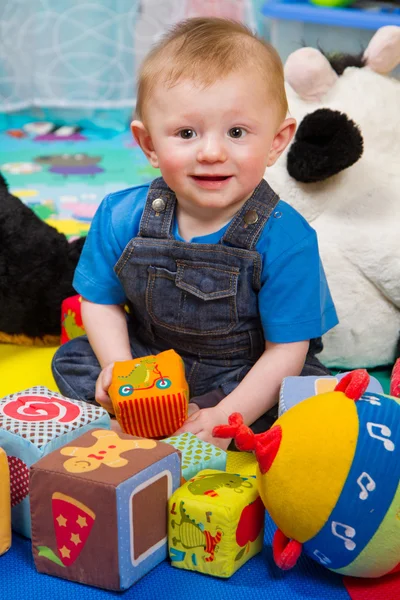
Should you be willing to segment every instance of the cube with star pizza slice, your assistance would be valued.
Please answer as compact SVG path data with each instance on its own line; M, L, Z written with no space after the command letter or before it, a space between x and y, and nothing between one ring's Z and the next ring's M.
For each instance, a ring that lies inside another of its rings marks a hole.
M180 452L170 445L144 438L138 438L111 430L95 430L85 434L44 457L32 466L30 474L30 487L33 553L37 571L110 590L124 590L167 557L167 501L180 484L181 462Z

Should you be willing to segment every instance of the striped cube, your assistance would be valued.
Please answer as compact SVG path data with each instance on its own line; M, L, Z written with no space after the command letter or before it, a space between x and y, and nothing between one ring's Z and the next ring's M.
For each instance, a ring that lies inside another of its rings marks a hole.
M161 438L171 435L183 424L187 417L188 395L188 385L185 378L184 363L178 354L174 350L169 350L156 355L152 355L135 359L130 361L116 362L113 370L112 381L109 391L116 417L124 432L146 438Z

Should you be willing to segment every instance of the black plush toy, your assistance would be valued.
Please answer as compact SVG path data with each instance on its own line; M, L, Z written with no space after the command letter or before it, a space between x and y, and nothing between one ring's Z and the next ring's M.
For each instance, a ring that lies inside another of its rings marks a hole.
M22 344L39 344L56 343L60 335L61 326L60 321L61 303L67 297L76 293L72 286L73 274L83 246L84 237L69 243L66 237L37 217L32 210L9 192L4 177L0 173L0 340Z

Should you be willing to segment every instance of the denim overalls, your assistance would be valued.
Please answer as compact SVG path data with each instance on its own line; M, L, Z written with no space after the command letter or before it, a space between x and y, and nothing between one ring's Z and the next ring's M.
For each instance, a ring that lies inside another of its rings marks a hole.
M191 396L201 395L217 387L222 387L225 393L232 391L264 351L265 344L259 315L257 293L260 289L261 257L254 249L263 228L279 199L264 180L259 185L231 222L219 244L189 243L175 240L171 235L176 203L175 195L160 177L151 184L142 217L138 236L130 241L115 267L115 271L124 289L129 303L135 334L141 342L159 351L173 347L184 359Z
M161 177L152 183L149 190L138 236L130 241L115 266L115 271L124 288L130 309L128 324L132 356L139 357L157 353L172 348L180 354L185 364L186 377L190 387L190 398L203 407L213 405L235 388L248 372L264 351L265 343L259 314L257 294L260 288L261 258L255 247L264 226L271 215L280 216L274 209L279 199L263 179L233 219L219 244L202 244L177 241L171 236L177 198ZM53 360L52 370L59 389L66 396L90 402L94 401L95 384L101 369L86 336L81 336L60 347ZM323 348L319 339L313 340L301 375L326 375L330 372L320 363L315 354ZM277 418L277 408L273 407L273 419ZM196 399L203 395L202 403ZM267 428L264 423L260 431Z

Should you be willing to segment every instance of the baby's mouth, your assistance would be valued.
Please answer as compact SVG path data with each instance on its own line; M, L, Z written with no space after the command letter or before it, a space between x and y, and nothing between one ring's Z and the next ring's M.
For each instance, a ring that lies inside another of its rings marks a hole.
M197 180L204 181L224 181L230 178L232 176L226 175L193 175L192 177Z

